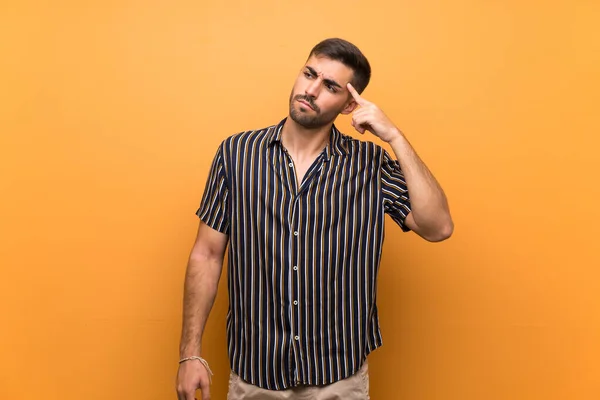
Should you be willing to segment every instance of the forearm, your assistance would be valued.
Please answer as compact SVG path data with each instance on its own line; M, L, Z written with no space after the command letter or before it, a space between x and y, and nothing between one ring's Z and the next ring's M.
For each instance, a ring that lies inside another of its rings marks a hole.
M415 223L421 230L433 238L450 236L453 226L445 193L431 172L419 157L404 135L398 131L393 140L389 142L404 174L407 185L411 203L411 213Z
M183 322L180 346L180 358L201 354L201 341L206 322L215 300L222 266L222 259L203 257L191 258L187 267L184 287Z

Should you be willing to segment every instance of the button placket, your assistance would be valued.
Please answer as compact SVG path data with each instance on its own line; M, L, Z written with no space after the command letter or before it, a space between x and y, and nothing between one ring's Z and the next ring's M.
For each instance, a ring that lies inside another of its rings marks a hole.
M300 246L299 243L300 233L298 227L298 222L300 214L300 209L301 201L297 195L293 199L290 230L292 235L290 240L291 254L290 260L292 269L290 270L291 291L288 295L291 320L291 333L292 339L291 348L294 355L294 372L296 380L299 380L303 357L301 353L300 336L300 326L298 305L299 287L298 265L299 250ZM293 163L289 163L290 167L293 167Z

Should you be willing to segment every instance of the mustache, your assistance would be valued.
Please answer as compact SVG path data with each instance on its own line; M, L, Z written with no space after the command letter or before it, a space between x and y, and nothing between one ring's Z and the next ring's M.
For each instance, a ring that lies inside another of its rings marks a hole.
M319 111L319 109L316 105L311 97L304 95L296 95L294 98L294 100L300 100L304 101L310 105L315 111Z

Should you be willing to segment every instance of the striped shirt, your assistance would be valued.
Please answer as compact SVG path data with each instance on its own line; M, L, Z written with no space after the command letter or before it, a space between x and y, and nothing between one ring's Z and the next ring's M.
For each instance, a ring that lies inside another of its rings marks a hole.
M406 183L398 162L392 159L386 151L373 143L356 140L341 133L333 125L329 143L307 171L301 184L297 184L293 161L280 142L284 119L279 124L260 130L242 132L225 139L219 147L213 161L200 206L196 213L208 226L229 236L228 267L229 308L227 316L227 338L231 369L245 381L265 389L280 390L300 385L324 385L343 379L357 372L369 353L382 344L376 304L377 277L384 235L385 212L405 231L410 230L403 224L410 207Z

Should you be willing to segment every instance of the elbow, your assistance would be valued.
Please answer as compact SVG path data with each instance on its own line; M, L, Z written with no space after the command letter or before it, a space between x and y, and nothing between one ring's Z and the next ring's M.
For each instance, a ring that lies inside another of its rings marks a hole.
M426 236L425 239L431 242L440 242L446 240L452 236L454 229L454 225L451 219L445 223L439 227L433 232Z

